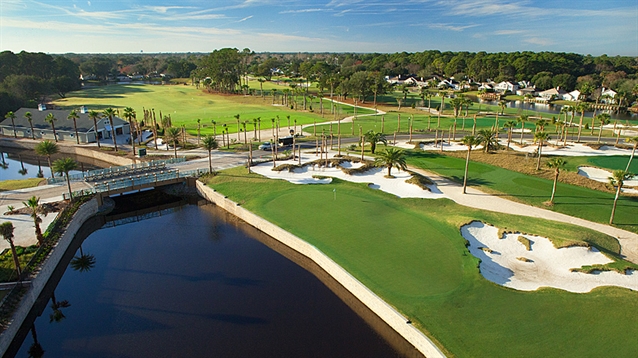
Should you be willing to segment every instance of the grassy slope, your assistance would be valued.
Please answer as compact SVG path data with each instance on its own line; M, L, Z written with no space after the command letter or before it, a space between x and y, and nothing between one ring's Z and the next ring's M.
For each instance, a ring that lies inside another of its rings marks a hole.
M0 191L11 190L15 190L29 188L37 186L46 179L38 178L27 178L29 179L8 180L4 180L0 181Z
M135 109L139 119L143 119L142 110L154 108L158 117L161 110L163 115L171 114L174 126L186 125L187 130L192 134L196 134L197 122L198 118L202 119L202 134L213 134L211 120L215 120L217 124L217 133L221 133L221 124L226 123L231 133L237 132L237 125L234 115L240 114L240 121L248 120L247 130L253 130L253 118L261 117L261 129L268 129L272 127L272 123L270 119L279 116L281 128L288 125L286 116L291 115L291 127L296 119L298 124L306 125L331 119L327 113L324 119L319 114L318 108L314 113L291 110L282 106L273 106L271 98L266 98L247 96L230 96L206 93L192 86L178 85L112 85L92 88L69 93L66 98L55 101L56 105L65 108L74 108L86 104L90 109L102 110L109 107L118 108L131 107ZM352 106L339 106L342 118L352 112ZM324 107L329 108L328 102L324 100ZM312 105L318 107L318 99Z
M458 226L475 219L487 221L498 226L563 239L590 237L612 249L615 240L581 228L539 220L479 211L459 206L447 200L400 199L382 192L370 190L365 185L336 181L330 185L295 185L282 181L267 180L256 175L246 176L238 169L213 179L213 187L260 215L303 238L330 256L370 288L405 314L418 326L427 331L455 356L581 356L586 355L627 356L638 350L637 327L627 313L638 311L638 294L629 290L614 288L603 288L587 294L574 294L547 288L538 292L522 292L504 288L484 280L477 270L477 260L468 254ZM333 188L337 188L337 201L333 200Z
M614 197L612 193L606 193L562 183L558 183L555 201L555 205L551 208L543 206L543 202L548 201L550 196L553 181L530 176L482 163L472 162L469 167L468 184L482 186L492 191L500 192L516 200L532 205L542 207L559 212L589 220L604 223L608 223ZM460 158L448 157L437 153L411 152L407 162L418 167L436 172L448 177L458 180L462 180L465 161ZM621 196L618 202L617 210L614 222L616 226L638 233L638 199L629 197Z

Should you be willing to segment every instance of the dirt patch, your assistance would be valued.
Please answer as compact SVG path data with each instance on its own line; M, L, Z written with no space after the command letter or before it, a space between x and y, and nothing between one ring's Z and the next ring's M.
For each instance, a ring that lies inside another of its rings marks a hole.
M56 212L60 212L69 204L63 200L58 202L46 203L40 204L43 210L42 214L46 215L50 213ZM4 213L4 215L31 215L31 209L26 207L22 207L12 210L14 211Z

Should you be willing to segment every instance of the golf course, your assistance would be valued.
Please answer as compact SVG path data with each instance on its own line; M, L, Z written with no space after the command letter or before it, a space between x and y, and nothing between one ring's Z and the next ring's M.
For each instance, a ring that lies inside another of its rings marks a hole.
M544 287L534 291L521 291L496 284L483 277L479 269L480 260L471 254L460 227L477 220L505 231L548 237L556 247L593 246L613 262L602 268L632 275L638 265L621 259L621 246L616 238L579 226L541 219L475 209L460 205L449 199L402 198L371 188L365 183L356 183L334 178L328 185L298 185L252 173L238 167L204 178L208 185L245 208L314 245L403 315L437 344L447 355L460 357L513 356L633 356L638 349L638 328L634 318L638 312L638 293L631 289L610 286L598 287L584 294ZM201 119L201 134L211 134L225 128L237 133L241 128L238 122L248 121L247 131L270 128L303 125L306 134L323 131L336 133L337 124L320 123L334 119L329 101L324 99L324 117L320 113L318 99L313 99L313 112L285 107L277 97L212 94L188 85L111 85L74 92L55 102L59 107L73 108L83 105L96 109L133 107L140 114L143 108L170 115L174 126L184 126L191 135L198 133L197 119ZM608 224L614 196L613 190L598 190L563 182L558 182L554 206L547 206L553 183L549 169L543 167L544 174L530 174L472 160L468 173L468 185L500 197L599 223ZM343 136L370 131L392 133L425 132L429 129L472 129L474 108L463 121L463 111L458 118L428 114L409 107L388 111L387 102L382 108L386 115L375 115L372 109L358 108L354 123L341 123ZM408 166L437 174L457 184L463 181L465 162L463 156L409 149L405 151ZM638 199L623 195L618 200L614 226L638 234ZM576 172L579 166L588 165L611 170L624 169L628 158L624 156L592 157L574 156L567 159L566 171ZM477 130L495 125L495 115L479 116L476 122ZM353 106L336 103L338 119L354 115ZM536 126L530 121L523 124L530 130ZM629 169L638 171L638 163L634 162ZM366 146L365 155L373 155Z

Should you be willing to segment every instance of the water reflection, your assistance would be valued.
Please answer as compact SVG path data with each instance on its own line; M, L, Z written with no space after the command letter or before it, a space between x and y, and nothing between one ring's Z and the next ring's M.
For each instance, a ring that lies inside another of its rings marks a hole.
M559 115L563 105L542 103L533 103L516 100L514 101L506 101L507 108L511 108L518 109L518 114L523 115L529 115L537 113L542 114L546 113L550 115ZM612 120L638 120L638 114L630 112L623 112L617 113L614 111L597 109L596 114L605 113L609 113ZM487 105L498 106L499 101L487 101L478 99L474 96L474 100L477 101L474 108L481 108L480 105ZM591 116L593 112L589 110L586 115Z
M391 357L400 355L340 299L310 273L255 239L252 230L239 220L225 221L225 215L213 206L188 206L163 216L98 230L85 240L75 257L82 257L87 251L96 258L89 270L66 270L54 293L73 303L67 308L58 307L66 318L56 325L37 318L39 344L46 349L46 356L83 357L157 357L180 356L261 357ZM36 338L27 336L17 356L25 357Z
M48 175L48 167L46 164L46 160L36 155L33 151L23 150L6 149L0 148L0 180L11 180L31 178L44 178L43 170L46 169ZM78 162L78 170L70 171L69 174L75 174L91 170L111 166L107 163L102 162L91 160L93 159L67 154L57 154L52 156L52 162L59 158L70 157ZM42 165L42 160L44 160L45 166Z

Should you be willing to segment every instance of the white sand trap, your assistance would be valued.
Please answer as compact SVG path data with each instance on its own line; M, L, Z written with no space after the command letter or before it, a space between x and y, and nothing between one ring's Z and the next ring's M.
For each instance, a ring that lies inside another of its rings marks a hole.
M459 142L453 142L449 143L446 141L443 145L443 151L467 151L467 146ZM441 149L440 143L435 147L433 143L427 144L421 144L421 149L425 151L440 151ZM480 145L472 148L473 151L477 150L481 150L484 146Z
M433 185L429 186L431 191L424 190L416 185L404 182L412 176L404 171L392 170L392 175L396 178L384 178L387 173L387 169L381 168L374 168L362 174L349 175L345 173L337 167L331 167L307 166L296 169L292 172L285 170L279 172L273 171L271 163L262 163L262 164L252 167L252 171L272 179L283 179L295 184L327 184L331 182L331 178L321 179L313 178L313 176L320 176L333 177L352 182L361 183L369 183L370 188L378 189L402 198L419 198L436 199L446 197ZM296 161L282 161L277 164L296 164Z
M578 174L580 175L599 182L608 183L610 179L608 178L612 176L612 172L607 170L594 167L584 166L578 168ZM623 186L634 187L638 186L638 178L634 177L633 179L625 180Z
M542 287L552 287L572 292L583 293L588 292L597 287L606 286L618 286L638 291L638 275L634 270L625 275L614 271L606 271L589 274L580 272L573 272L569 269L596 264L606 264L613 261L594 248L579 247L555 248L549 239L530 235L508 234L501 240L498 236L498 228L476 221L461 228L461 233L465 239L469 241L469 251L480 260L480 273L488 280L506 287L524 291L532 291ZM517 239L522 235L531 241L531 250L527 251L526 247ZM517 258L525 258L532 261L526 262ZM490 250L483 250L482 247Z
M592 148L581 143L567 142L567 147L555 148L549 145L543 146L542 154L545 155L568 156L604 156L625 155L629 156L631 153L631 149L621 149L611 146L603 146L598 150ZM520 147L518 142L514 138L510 144L510 148L517 151L532 153L536 151L538 147L537 145L530 142L527 146ZM501 145L507 145L507 140L501 137L499 141ZM553 144L557 143L553 139L548 143Z

